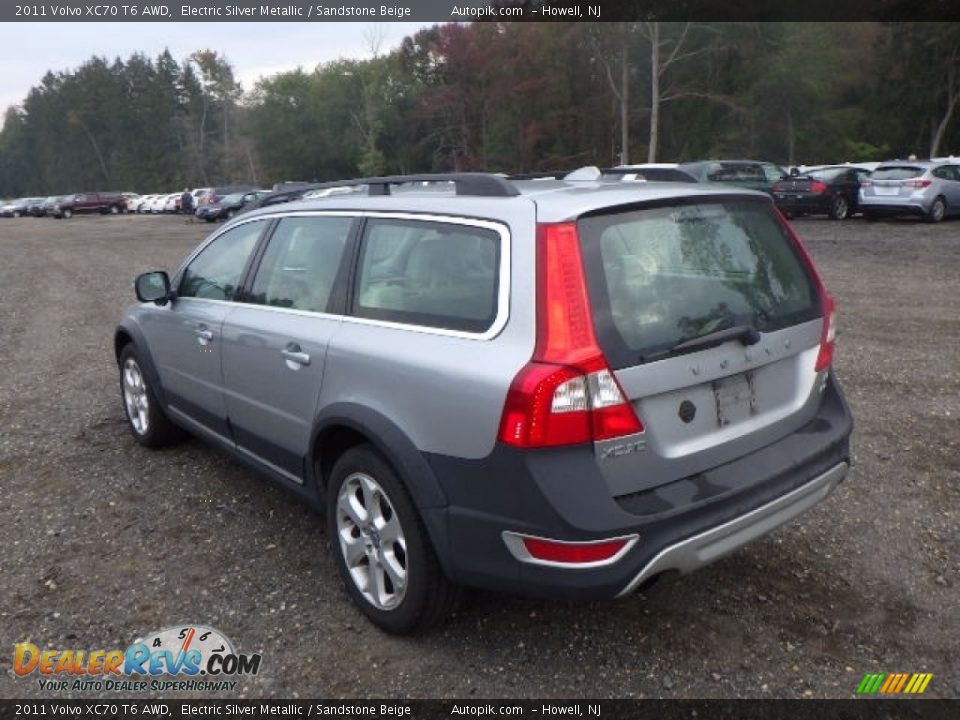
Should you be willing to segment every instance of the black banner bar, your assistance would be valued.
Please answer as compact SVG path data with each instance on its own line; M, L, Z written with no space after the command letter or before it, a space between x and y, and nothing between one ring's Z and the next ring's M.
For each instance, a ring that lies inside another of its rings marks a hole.
M110 699L95 700L0 700L0 720L35 718L219 718L369 718L379 720L434 720L442 718L545 718L549 720L572 718L615 720L832 720L953 720L960 716L960 700L887 700L867 699L845 700L628 700L422 700L406 701L384 700L149 700Z
M0 21L11 22L328 22L357 21L361 22L564 21L634 22L648 20L677 21L691 20L706 21L960 21L960 3L949 0L756 0L322 0L278 0L263 2L251 0L186 0L101 2L82 0L61 0L57 2L0 3Z

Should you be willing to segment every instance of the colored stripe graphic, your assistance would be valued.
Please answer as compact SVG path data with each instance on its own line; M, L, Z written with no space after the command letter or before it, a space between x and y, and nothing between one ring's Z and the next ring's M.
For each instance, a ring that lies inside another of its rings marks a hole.
M924 693L932 678L932 673L867 673L863 677L856 690L856 694L919 694Z

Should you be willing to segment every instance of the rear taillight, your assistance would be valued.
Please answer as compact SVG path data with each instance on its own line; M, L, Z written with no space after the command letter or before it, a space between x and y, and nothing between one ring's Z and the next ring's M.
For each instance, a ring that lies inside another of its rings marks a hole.
M819 372L828 369L832 362L835 344L836 322L835 302L832 297L824 293L822 303L824 316L821 330L820 345L815 367L815 371Z
M932 183L932 181L928 179L921 179L917 180L911 180L903 181L902 185L916 189L923 189L930 186Z
M576 223L539 224L537 236L537 342L532 359L516 376L507 395L498 438L508 445L525 448L544 447L583 443L643 432L643 426L624 395L596 341L580 250Z
M810 191L813 193L820 194L824 193L828 190L828 186L824 183L820 181L812 181L810 187Z
M828 294L810 255L805 247L790 225L780 217L782 223L810 274L821 301L821 308L823 313L819 349L815 365L815 371L819 372L828 369L831 365L834 353L836 329L836 304L833 298Z

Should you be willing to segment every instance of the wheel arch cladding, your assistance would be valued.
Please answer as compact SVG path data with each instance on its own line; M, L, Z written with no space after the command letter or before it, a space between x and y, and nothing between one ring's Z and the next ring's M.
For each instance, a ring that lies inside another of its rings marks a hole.
M350 403L336 403L324 409L317 421L311 438L310 457L319 460L323 475L313 479L325 488L327 474L334 464L332 456L324 457L332 449L336 455L360 442L367 442L374 446L394 468L419 509L444 507L449 503L426 459L405 432L384 415L365 407ZM316 463L310 463L311 468L315 468Z
M141 368L147 376L148 381L155 395L162 407L166 407L164 391L151 353L144 337L139 328L128 322L124 322L115 330L114 341L115 358L119 366L120 355L125 347L132 343L139 357Z

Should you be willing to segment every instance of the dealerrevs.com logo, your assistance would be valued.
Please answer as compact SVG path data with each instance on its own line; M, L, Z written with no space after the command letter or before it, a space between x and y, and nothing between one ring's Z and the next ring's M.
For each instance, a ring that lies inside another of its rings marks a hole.
M66 691L154 692L175 691L230 691L236 688L236 676L256 675L260 670L261 655L237 653L231 640L215 629L199 625L182 625L148 633L125 649L41 649L33 643L18 643L14 650L14 673L21 677L36 677L40 689L53 692Z

